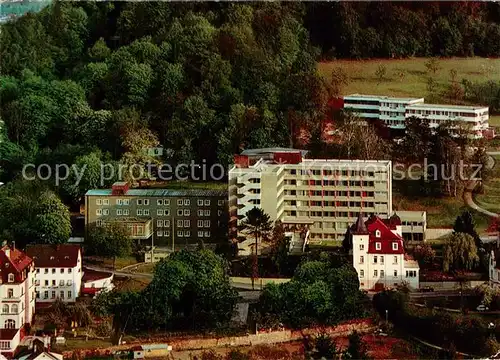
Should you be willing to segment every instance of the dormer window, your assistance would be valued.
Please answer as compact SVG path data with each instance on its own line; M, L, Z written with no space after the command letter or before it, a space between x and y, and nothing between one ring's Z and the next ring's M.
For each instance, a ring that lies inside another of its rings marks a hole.
M63 257L67 260L69 259L69 256L67 256Z
M54 256L50 256L50 260L54 260L56 258Z
M12 283L13 281L14 283L14 274L10 273L8 276L8 282Z
M376 242L375 245L376 246L376 250L381 250L381 243L380 242Z
M381 236L381 234L380 230L376 230L375 232L375 236L378 238L382 237Z
M5 266L7 269L9 267L9 263L6 263Z
M397 242L393 242L392 245L392 249L394 250L398 250L398 243Z

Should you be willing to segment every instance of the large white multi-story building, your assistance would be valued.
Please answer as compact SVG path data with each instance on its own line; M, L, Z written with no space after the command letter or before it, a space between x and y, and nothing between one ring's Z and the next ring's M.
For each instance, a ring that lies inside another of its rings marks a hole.
M5 246L0 249L0 299L1 303L0 324L0 355L7 357L11 357L25 334L25 326L31 324L35 310L35 271L33 261L29 256L17 249Z
M82 253L79 245L71 244L61 244L57 245L31 245L27 247L27 254L33 259L36 271L36 302L53 302L58 298L66 302L74 302L81 292L82 272Z
M361 212L374 213L383 218L388 218L392 213L392 161L334 160L306 159L304 151L294 149L274 148L246 150L240 155L235 156L235 166L229 170L229 208L232 233L236 231L246 213L254 207L262 208L270 217L272 221L279 220L286 225L296 226L307 225L311 241L319 240L339 240L343 239L348 227L352 224ZM425 215L420 223L422 228L414 229L423 235L425 231Z
M417 262L406 255L402 235L402 226L401 221L397 215L393 215L388 219L384 220L374 215L370 216L365 222L362 215L361 213L355 223L350 230L352 236L353 256L353 265L358 274L360 284L360 288L368 290L379 290L385 288L392 288L407 282L410 288L419 289L419 267Z
M374 119L383 121L389 128L402 130L405 129L405 120L411 117L415 117L428 120L431 128L434 128L447 121L459 122L463 124L468 124L473 137L477 138L481 138L483 134L489 127L488 121L489 117L488 111L488 107L476 106L465 106L434 104L425 104L423 98L405 98L371 95L352 94L344 97L344 109L349 109L357 113L359 117L368 121Z

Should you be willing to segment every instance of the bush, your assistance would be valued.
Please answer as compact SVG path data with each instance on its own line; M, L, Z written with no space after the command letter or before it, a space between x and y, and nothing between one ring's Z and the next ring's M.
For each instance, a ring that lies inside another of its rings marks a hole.
M113 329L112 328L111 323L107 321L101 321L103 322L99 323L95 329L95 332L97 336L102 337L110 337L112 334Z

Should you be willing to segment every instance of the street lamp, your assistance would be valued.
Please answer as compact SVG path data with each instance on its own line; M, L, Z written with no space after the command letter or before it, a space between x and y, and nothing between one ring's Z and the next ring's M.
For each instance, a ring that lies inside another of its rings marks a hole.
M386 326L388 323L388 309L385 310L386 318Z

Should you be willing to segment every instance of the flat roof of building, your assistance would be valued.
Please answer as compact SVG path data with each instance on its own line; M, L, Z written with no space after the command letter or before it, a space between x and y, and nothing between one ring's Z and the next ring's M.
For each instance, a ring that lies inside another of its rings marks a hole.
M408 106L408 108L420 108L424 109L428 108L437 109L447 109L468 110L488 110L488 106L471 106L463 105L441 104L430 104L421 103L417 104L413 104Z
M306 150L290 148L278 147L274 147L270 148L266 148L250 149L243 150L240 155L255 155L273 153L292 153L301 152L304 156L308 151Z
M352 98L373 99L384 100L399 101L422 101L425 99L423 98L401 97L397 97L380 95L378 95L357 94L352 94L344 96L344 100L346 98Z
M227 197L228 195L227 190L201 189L129 189L126 193L119 196L132 196L155 197ZM86 192L85 196L112 196L112 189L93 189Z

